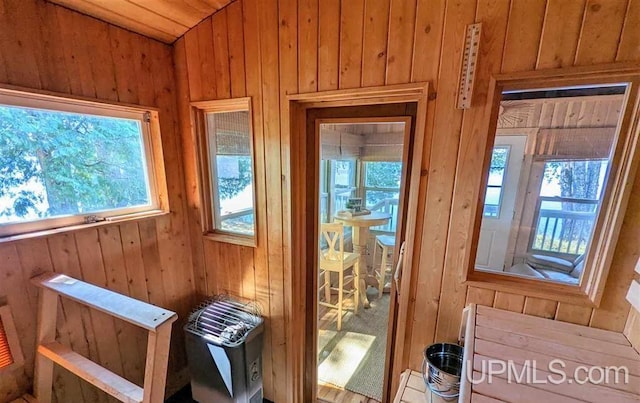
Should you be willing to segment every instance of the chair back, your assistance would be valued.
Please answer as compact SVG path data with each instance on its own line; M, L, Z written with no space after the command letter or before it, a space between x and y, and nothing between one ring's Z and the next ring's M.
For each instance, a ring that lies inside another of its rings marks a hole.
M326 269L342 269L344 264L344 227L342 223L321 223L321 237L323 237L327 244L327 249L323 250L320 246L320 254L319 252L321 268Z

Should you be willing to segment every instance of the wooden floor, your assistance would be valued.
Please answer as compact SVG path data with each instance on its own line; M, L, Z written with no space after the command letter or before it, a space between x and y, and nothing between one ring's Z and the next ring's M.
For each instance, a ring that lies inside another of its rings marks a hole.
M337 403L380 403L379 401L357 394L347 390L337 388L331 385L320 385L319 383L317 393L318 402Z

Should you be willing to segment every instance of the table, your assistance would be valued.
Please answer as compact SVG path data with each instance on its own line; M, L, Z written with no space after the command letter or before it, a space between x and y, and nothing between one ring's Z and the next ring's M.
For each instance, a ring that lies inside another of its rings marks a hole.
M366 250L370 227L380 226L386 224L392 217L389 213L373 212L371 214L349 217L338 215L334 215L334 220L342 223L353 228L352 239L354 253L359 254L359 272L360 276L359 287L361 291L359 293L361 301L366 309L370 306L366 294L366 283L365 279L368 273L366 262Z

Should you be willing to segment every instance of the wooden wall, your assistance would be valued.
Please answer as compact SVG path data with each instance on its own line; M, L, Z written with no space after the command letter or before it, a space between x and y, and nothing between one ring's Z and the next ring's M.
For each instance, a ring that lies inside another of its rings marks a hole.
M411 326L403 342L411 345L410 362L418 370L422 349L434 340L452 340L456 337L462 309L469 301L530 314L621 331L630 310L623 297L639 252L640 179L636 182L601 308L596 309L467 287L462 284L463 267L468 260L473 204L477 198L482 151L486 137L477 130L483 118L490 73L507 72L640 60L639 0L239 0L199 24L175 43L175 52L190 223L196 287L199 294L227 291L260 300L268 317L265 356L265 397L282 402L286 385L285 328L283 258L288 253L283 238L282 182L288 173L281 163L281 124L287 94L422 81L430 81L437 96L429 105L426 143L423 151L425 175L420 188L417 259L420 270L414 270L415 295L410 308ZM188 101L234 97L250 95L253 99L257 164L259 248L253 249L217 243L201 238L193 138L190 131ZM455 109L455 97L465 24L483 22L481 54L473 108L465 111Z
M194 285L185 210L181 147L176 131L177 115L171 47L41 0L0 0L0 83L104 100L159 107L171 211L168 216L13 242L0 243L0 304L8 303L12 310L26 360L24 369L0 375L0 402L26 392L30 387L33 368L36 321L37 291L28 281L31 276L45 270L61 272L176 311L183 319L192 305ZM65 302L59 311L58 338L75 350L140 384L143 378L146 337L144 332L102 314L90 312L76 304ZM61 370L56 372L55 389L58 402L99 402L108 400L102 394ZM185 365L181 323L175 325L171 355L169 386L182 386L184 379L178 377Z

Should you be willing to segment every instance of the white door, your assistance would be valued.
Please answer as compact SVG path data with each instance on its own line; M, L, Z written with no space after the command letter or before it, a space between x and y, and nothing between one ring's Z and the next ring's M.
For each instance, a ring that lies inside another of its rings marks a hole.
M515 203L524 156L527 139L527 135L496 135L494 150L506 155L501 163L500 158L496 158L497 162L492 162L492 167L485 203L493 204L483 212L476 262L478 268L496 271L503 271L509 236L513 219Z

